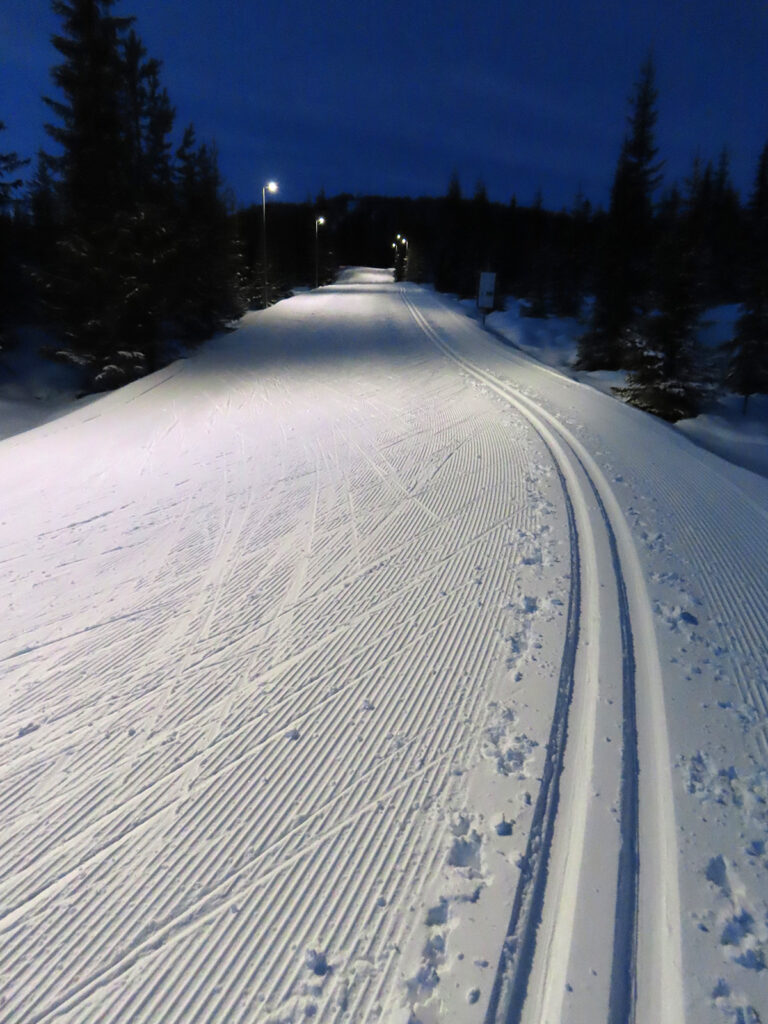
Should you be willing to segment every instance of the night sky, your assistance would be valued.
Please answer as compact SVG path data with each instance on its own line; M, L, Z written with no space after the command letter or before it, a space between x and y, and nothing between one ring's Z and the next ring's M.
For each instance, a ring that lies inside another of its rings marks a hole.
M443 195L455 168L468 195L482 178L492 200L530 203L540 187L547 208L570 205L579 187L594 204L605 204L625 128L628 98L644 57L653 49L659 92L658 138L667 183L684 178L696 153L716 160L723 145L730 151L733 179L743 196L750 190L759 152L768 138L768 3L764 0L545 0L367 2L288 0L123 0L114 13L136 15L136 29L151 55L163 60L162 79L177 110L177 135L192 120L201 140L216 140L222 174L242 204L260 198L262 183L276 177L284 200L302 201L320 191L416 195ZM47 141L41 125L51 116L39 97L53 92L48 70L58 57L49 40L60 25L44 0L1 0L0 117L8 127L0 137L0 149L31 157Z

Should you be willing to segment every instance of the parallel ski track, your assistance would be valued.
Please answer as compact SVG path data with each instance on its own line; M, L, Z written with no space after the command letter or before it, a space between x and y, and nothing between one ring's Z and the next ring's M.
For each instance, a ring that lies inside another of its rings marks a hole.
M636 623L632 616L617 532L621 530L626 558L635 552L623 519L596 464L573 434L554 417L486 369L475 365L445 341L403 291L402 300L429 339L468 373L491 388L524 415L550 452L560 480L566 506L571 554L571 580L565 644L547 755L520 878L486 1016L486 1024L520 1024L523 1016L547 889L549 858L559 814L568 816L569 808L560 808L560 778L565 758L582 610L580 542L573 502L588 497L572 467L578 466L596 503L607 536L618 597L618 623L621 634L622 666L622 761L620 787L620 835L613 934L613 946L607 1024L635 1024L639 996L643 1009L659 997L637 991L638 895L642 877L640 871L639 751L634 627L640 634L641 647L656 653L653 625L646 619ZM674 836L667 833L657 843L655 866L662 865L673 875L671 886L655 884L665 892L654 908L652 925L663 948L655 948L654 977L647 983L663 986L658 1024L680 1024L684 1021L676 864L672 863ZM646 810L645 829L664 826ZM649 659L659 682L658 655ZM637 565L632 565L635 584L640 579ZM667 823L674 818L667 806ZM668 760L665 742L660 745ZM562 986L564 978L552 982ZM612 502L611 514L605 504Z

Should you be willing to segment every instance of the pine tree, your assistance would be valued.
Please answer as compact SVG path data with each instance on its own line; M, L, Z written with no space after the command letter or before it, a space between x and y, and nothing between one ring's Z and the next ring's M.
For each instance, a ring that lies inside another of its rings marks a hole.
M743 271L741 247L741 211L737 194L731 182L727 150L723 150L716 167L710 159L705 163L697 155L690 175L687 180L683 215L690 246L696 254L698 285L702 302L711 305L730 301L739 296L740 284Z
M528 279L525 289L525 296L528 300L526 315L539 318L545 318L550 312L550 297L552 290L552 217L544 210L542 190L538 188L536 193L533 205L528 212L527 221L528 227L526 248L529 255L527 259L529 267Z
M721 152L713 179L712 244L713 251L710 302L732 302L740 294L744 269L744 255L742 251L743 217L739 196L731 180L729 154L725 147Z
M142 128L144 182L145 196L148 201L164 207L170 206L172 200L172 148L171 134L175 119L175 111L171 103L166 89L159 84L159 62L150 60L146 73L146 87Z
M653 61L650 57L643 65L630 102L631 110L628 120L628 131L623 143L612 185L610 206L602 246L603 256L596 283L595 303L590 327L580 340L577 366L582 369L618 369L625 363L628 339L634 331L635 320L646 313L653 280L653 250L655 239L653 196L661 181L661 171L655 139L657 93Z
M436 243L434 278L437 291L454 292L464 295L472 294L473 286L471 282L472 274L467 253L468 231L466 211L458 172L454 171L451 176L447 193L442 202L442 214L439 221L439 233Z
M54 0L52 7L62 20L62 31L52 42L64 61L51 70L62 98L43 98L60 122L45 127L61 148L61 155L49 160L57 175L61 220L54 264L48 271L44 293L61 338L56 355L84 367L92 387L103 388L143 371L144 365L124 339L120 323L135 289L135 275L130 272L132 249L130 215L134 184L130 133L126 114L124 65L121 48L132 19L112 16L113 0Z
M12 215L15 194L22 186L22 180L16 173L30 161L20 159L16 152L0 153L0 351L9 346L12 341L9 325L13 315L18 308L21 267L15 242L18 235L17 226ZM0 132L5 131L5 124L0 121Z
M448 188L447 199L454 204L460 203L463 197L459 175L457 170L454 170L451 175Z
M480 270L491 270L491 242L492 220L491 208L485 184L482 180L478 178L470 207L470 213L468 247L468 260L472 270L473 282L477 280Z
M696 415L703 401L711 393L711 385L697 347L696 330L700 321L701 307L697 299L694 252L688 248L683 234L678 232L668 237L658 254L660 283L653 310L634 320L626 335L630 346L627 361L630 368L626 386L615 390L631 404L671 421Z
M167 312L167 293L172 280L172 266L177 250L174 227L174 199L172 185L170 133L173 125L174 113L165 91L159 84L160 61L147 58L146 48L132 29L123 43L125 128L130 172L130 197L128 207L121 216L128 256L122 275L130 287L124 302L121 328L124 336L130 339L130 349L141 356L141 364L148 372L159 366L159 343L162 323Z
M0 153L0 213L5 213L12 202L14 193L20 188L23 182L21 178L15 176L19 169L28 164L29 160L22 160L15 151L7 153ZM6 124L0 120L0 132L6 130Z
M46 125L47 131L64 151L54 164L61 177L64 196L75 227L86 230L104 222L117 204L124 203L129 183L130 149L124 114L124 69L120 45L134 19L113 16L110 12L116 0L53 0L52 8L63 20L63 34L54 36L53 45L63 57L63 62L52 69L52 79L62 93L63 99L43 98L61 123Z
M223 195L216 150L208 144L198 145L193 127L189 126L177 151L174 178L178 231L178 253L175 262L175 276L170 314L186 338L201 341L243 314L246 306L241 257L234 231L234 217Z
M587 247L592 216L590 205L579 189L571 212L564 211L555 218L553 226L555 235L551 255L551 303L556 316L579 317L584 299L587 268L590 256Z
M62 96L46 100L59 122L47 127L63 154L48 161L54 172L59 226L55 262L42 276L47 304L60 333L59 357L82 364L94 388L111 387L158 367L163 329L174 325L190 336L205 337L240 310L238 271L231 236L231 218L224 199L214 150L208 146L195 147L193 135L184 139L175 164L171 136L175 113L160 79L160 62L150 57L132 26L133 19L113 17L114 0L54 0L53 7L63 20L62 33L53 40L64 61L51 71Z
M768 394L768 143L760 155L755 182L748 208L749 258L744 300L733 340L727 345L728 361L726 373L726 384L744 399L743 409L746 413L750 394Z

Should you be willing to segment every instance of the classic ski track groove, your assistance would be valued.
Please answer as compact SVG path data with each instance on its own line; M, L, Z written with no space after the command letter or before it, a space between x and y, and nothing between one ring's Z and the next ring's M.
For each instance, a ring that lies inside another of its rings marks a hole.
M444 353L520 411L540 434L557 464L568 512L573 572L588 572L578 553L580 537L572 502L585 503L587 495L571 467L578 464L596 501L607 536L619 599L618 628L622 636L623 683L621 810L621 841L617 874L620 898L615 901L613 960L608 997L607 1024L653 1020L663 1024L680 1024L685 1020L671 771L660 684L661 676L651 612L635 548L625 520L597 464L573 434L552 415L486 369L476 366L444 339L402 291L402 300L426 335ZM580 595L572 590L563 671L548 750L556 765L550 776L545 770L529 842L528 861L534 868L521 874L485 1024L516 1024L523 1020L540 1020L526 1008L529 980L537 952L537 934L546 902L547 864L555 830L564 828L559 819L567 819L566 833L573 831L571 808L559 808L558 780L564 758L579 630L586 617L578 608ZM638 810L638 761L651 779ZM649 938L643 965L637 964L638 925ZM641 694L635 686L635 648L633 631L639 635ZM545 987L562 992L566 978L544 976ZM647 727L638 751L637 718ZM649 910L638 919L638 890ZM630 602L624 577L632 578L635 600ZM591 529L589 517L582 517L581 534ZM636 702L648 688L652 691L636 709ZM640 965L647 975L637 975Z

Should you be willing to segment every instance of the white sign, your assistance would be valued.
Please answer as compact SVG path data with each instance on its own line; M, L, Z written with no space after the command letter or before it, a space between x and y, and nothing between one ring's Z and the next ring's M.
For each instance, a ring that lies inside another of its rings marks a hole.
M480 275L477 304L479 309L487 311L492 310L494 305L495 283L495 273L491 272L482 272Z

